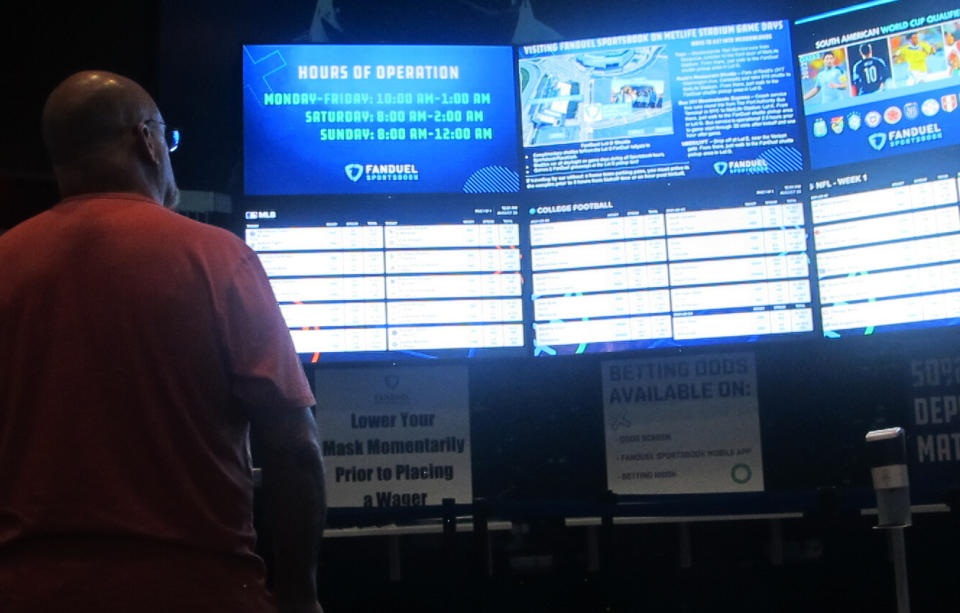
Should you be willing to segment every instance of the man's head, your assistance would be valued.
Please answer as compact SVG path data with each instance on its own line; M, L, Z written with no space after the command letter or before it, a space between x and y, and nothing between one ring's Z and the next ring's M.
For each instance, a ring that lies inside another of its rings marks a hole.
M836 63L836 59L834 53L830 51L824 53L822 59L825 68L829 68L833 67Z
M871 44L865 43L859 47L859 52L862 58L868 58L873 56L873 50Z
M910 34L909 41L914 45L918 45L919 41L919 35L917 32L913 32L915 33Z
M86 71L72 75L55 88L48 98L43 111L43 136L63 196L110 191L130 191L147 196L170 208L175 207L179 199L179 192L173 174L165 137L165 123L154 101L144 89L130 79L105 71Z

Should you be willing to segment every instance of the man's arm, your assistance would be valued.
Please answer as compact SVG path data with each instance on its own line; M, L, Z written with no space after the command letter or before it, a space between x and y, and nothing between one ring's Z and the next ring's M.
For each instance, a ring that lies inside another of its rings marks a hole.
M251 410L252 431L260 443L259 458L262 468L264 509L273 544L274 593L281 613L323 613L317 599L316 580L320 541L325 523L326 509L324 474L316 424L309 408L295 410Z
M325 500L324 477L316 424L309 409L314 399L271 286L256 254L237 239L230 238L240 257L217 297L227 369L231 376L233 396L251 422L252 437L257 441L257 458L262 467L262 491L264 513L274 550L274 590L281 613L323 613L317 601L316 576L320 540L325 522Z

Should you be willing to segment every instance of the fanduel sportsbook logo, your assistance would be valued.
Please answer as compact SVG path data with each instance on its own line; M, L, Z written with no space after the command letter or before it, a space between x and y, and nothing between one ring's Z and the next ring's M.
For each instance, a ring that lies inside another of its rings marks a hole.
M347 164L344 168L347 177L353 182L363 181L368 182L399 181L418 181L420 177L416 165L411 163L397 164L354 164Z
M713 166L714 170L718 175L731 174L754 174L771 172L766 160L761 158L756 159L723 161L714 162Z
M880 132L869 135L868 142L872 148L873 148L877 151L881 151L885 146L887 142L887 134Z
M364 171L364 167L360 164L347 164L344 168L345 173L348 179L353 182L357 182L362 176Z

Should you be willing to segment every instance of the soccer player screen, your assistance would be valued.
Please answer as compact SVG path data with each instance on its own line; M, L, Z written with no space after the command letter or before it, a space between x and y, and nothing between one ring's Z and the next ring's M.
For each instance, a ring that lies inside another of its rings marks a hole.
M924 0L919 2L893 2L829 16L813 16L796 22L794 41L799 51L797 57L811 167L815 169L875 159L905 153L929 150L960 142L960 113L956 113L960 91L960 8L949 2Z

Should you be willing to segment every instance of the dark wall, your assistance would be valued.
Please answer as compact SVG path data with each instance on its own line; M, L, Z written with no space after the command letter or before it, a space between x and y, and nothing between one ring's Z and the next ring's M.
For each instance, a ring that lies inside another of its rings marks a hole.
M0 139L0 229L7 228L56 202L56 190L40 136L40 125L43 103L50 91L67 76L83 69L101 69L113 71L134 78L150 91L155 91L158 72L159 0L145 0L137 2L117 3L18 3L6 16L3 45L5 61L2 101L3 135Z
M1 229L54 202L55 194L38 134L43 98L63 78L79 69L102 68L131 76L153 92L169 122L184 129L184 145L173 161L182 188L238 193L240 150L240 45L249 42L284 42L304 39L316 4L311 0L297 0L277 5L255 0L190 2L179 0L149 0L106 8L75 3L52 9L28 9L16 29L10 53L30 60L13 64L14 94L4 96L5 137L0 144ZM868 478L861 452L862 434L873 427L910 423L909 360L931 354L952 355L960 335L950 330L876 338L748 346L757 356L767 489L815 491L819 487L866 487ZM477 495L502 500L558 499L595 500L604 492L603 437L599 356L579 356L549 360L481 361L470 364L473 419L477 448L483 450L475 460ZM392 2L359 0L338 2L340 31L329 32L335 42L417 42L510 43L517 20L508 0L478 0L479 12L455 1ZM532 5L539 20L566 38L669 29L686 26L781 18L796 19L847 3L819 1L808 3L696 2L695 9L678 12L676 3L605 0L582 2L535 0ZM934 498L957 486L957 476L939 479L953 463L931 472L925 491ZM652 354L616 354L620 358ZM745 349L741 346L703 350Z
M14 19L7 28L14 38L6 40L10 52L22 61L7 63L16 85L9 90L12 95L4 93L5 121L3 144L0 148L0 168L10 171L46 172L48 167L39 136L40 115L45 97L66 76L83 69L103 69L117 72L135 79L151 91L156 89L158 69L159 0L106 5L99 3L68 3L19 8L14 14L22 15L22 19Z
M494 534L493 577L466 585L450 576L465 569L440 556L439 536L403 542L404 583L387 582L387 542L373 539L328 539L321 571L323 600L328 610L517 611L893 610L892 577L882 539L869 529L874 520L840 512L860 504L845 497L869 484L861 444L865 430L910 422L910 361L918 357L960 355L960 336L955 329L880 338L738 346L756 352L768 505L776 504L777 494L798 492L814 518L835 510L835 521L795 520L784 525L786 567L769 565L767 523L700 524L693 527L693 568L681 569L677 560L678 529L672 525L622 528L602 551L615 571L601 576L582 572L588 558L584 529L560 531L551 523L525 536L516 532ZM173 161L183 188L236 192L240 157L239 44L246 42L290 42L304 35L315 3L309 0L272 3L261 0L143 0L125 3L20 3L9 11L2 44L6 52L0 146L0 231L55 202L55 190L40 140L39 121L44 98L60 80L79 69L100 68L131 76L154 94L169 121L184 128L184 146ZM478 361L469 365L476 493L499 505L533 503L541 512L556 501L597 503L605 490L599 356L578 356L546 360ZM532 1L537 16L565 38L673 29L684 26L806 16L849 2L676 2L628 0ZM514 25L501 11L509 0L473 0L492 16L478 19L455 0L396 1L342 0L343 42L508 42ZM955 513L948 518L920 518L910 535L916 611L956 610L954 555L958 532ZM921 493L931 501L945 500L959 478L955 462L910 473ZM753 496L742 502L682 500L659 507L685 514L761 508L763 500ZM517 572L512 562L525 556L552 561L539 572ZM451 608L447 597L470 604ZM616 354L617 359L651 354ZM469 543L455 553L470 553Z

